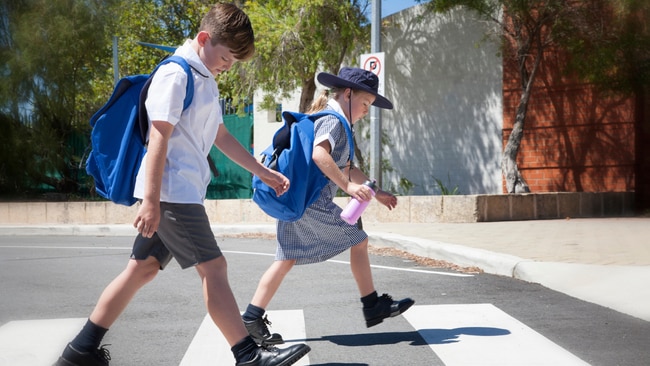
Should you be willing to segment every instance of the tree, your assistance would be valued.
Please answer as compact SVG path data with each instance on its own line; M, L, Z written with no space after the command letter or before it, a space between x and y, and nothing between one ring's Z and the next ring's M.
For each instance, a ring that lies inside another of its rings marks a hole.
M512 131L502 154L502 173L505 178L507 193L530 192L527 184L519 171L516 159L524 133L527 110L538 69L544 58L544 52L556 44L557 31L566 29L565 25L572 21L571 16L575 14L576 7L581 7L586 0L569 1L563 0L532 0L528 1L512 0L433 0L426 3L426 9L436 12L446 12L456 7L462 7L474 11L482 18L496 25L496 32L489 36L496 36L496 41L502 44L504 58L511 58L517 63L521 94Z
M76 191L78 166L82 152L74 151L69 142L87 130L87 107L92 89L93 72L100 66L106 38L105 19L109 19L113 4L111 0L93 2L89 1L63 0L49 1L48 0L3 2L0 31L1 82L0 95L0 120L3 126L11 126L7 141L3 144L1 169L5 178L0 180L0 190L4 193L23 193L31 188L41 185L48 185L58 192L67 193Z
M323 69L337 74L341 64L347 58L351 59L355 53L359 52L358 44L368 44L368 34L364 27L366 20L364 13L368 1L362 0L343 1L337 0L297 0L293 1L275 0L249 1L245 3L245 9L253 24L256 36L256 57L249 63L239 65L239 75L243 77L242 88L236 91L236 95L252 95L255 88L260 88L267 94L263 106L275 108L275 96L287 94L301 88L300 111L305 111L313 99L316 88L314 77L318 69Z
M650 150L647 146L650 139L650 114L645 106L650 92L648 88L650 84L650 27L647 21L650 17L650 2L643 0L594 0L580 10L580 14L574 17L575 21L569 24L562 40L563 45L571 55L568 67L574 72L600 89L618 94L631 96L635 106L634 121L636 128L634 145L636 150L635 155L635 199L638 210L650 208L650 164Z

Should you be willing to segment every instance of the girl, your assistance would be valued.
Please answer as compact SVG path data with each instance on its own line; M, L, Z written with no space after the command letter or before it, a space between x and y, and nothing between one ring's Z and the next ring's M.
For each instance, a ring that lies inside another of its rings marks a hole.
M275 261L262 277L250 304L242 317L249 333L260 344L279 344L284 342L280 334L270 334L267 325L271 323L264 317L265 310L286 275L294 265L322 262L350 249L351 269L359 290L367 328L381 323L383 319L401 314L415 303L410 297L396 302L387 293L379 297L374 287L368 254L368 235L360 228L360 223L351 226L340 218L341 208L332 201L339 187L352 197L362 201L367 201L373 198L370 188L362 184L369 178L361 171L352 167L349 160L349 146L346 132L339 119L330 114L315 121L313 160L330 181L323 189L319 198L308 208L300 219L294 222L277 221L277 238L278 244ZM328 91L314 101L308 113L313 113L326 109L333 110L346 117L345 123L352 125L367 114L371 105L386 109L393 109L392 103L378 93L378 77L371 72L358 68L343 67L337 76L329 73L320 73L316 79L331 90L332 98L328 100ZM375 198L390 210L397 205L396 196L378 189Z

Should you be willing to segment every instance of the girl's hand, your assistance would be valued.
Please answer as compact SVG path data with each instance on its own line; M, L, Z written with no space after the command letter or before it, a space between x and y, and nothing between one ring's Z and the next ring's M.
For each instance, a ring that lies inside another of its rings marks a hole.
M351 182L348 182L345 190L351 197L360 201L368 201L372 199L373 195L370 188L363 184L359 184Z
M388 192L382 191L384 190L379 190L376 194L375 198L382 204L385 206L390 210L392 210L397 204L397 197L392 194Z

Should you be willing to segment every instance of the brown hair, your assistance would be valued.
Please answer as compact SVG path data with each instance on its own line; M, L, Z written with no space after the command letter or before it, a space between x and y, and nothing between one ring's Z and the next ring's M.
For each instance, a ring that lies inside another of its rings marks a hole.
M210 34L212 45L221 44L229 48L233 54L238 60L243 61L250 59L255 54L254 38L254 34L251 23L247 15L234 4L216 3L202 19L200 27L200 31L205 31Z
M346 89L342 88L332 88L323 90L320 95L313 100L308 109L306 113L311 114L324 110L331 95L335 98L337 98L341 92L342 92Z

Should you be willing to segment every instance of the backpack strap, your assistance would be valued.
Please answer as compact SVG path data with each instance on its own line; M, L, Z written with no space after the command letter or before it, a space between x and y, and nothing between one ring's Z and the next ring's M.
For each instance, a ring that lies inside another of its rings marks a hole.
M183 104L183 111L187 109L190 105L192 103L194 91L194 78L192 72L192 68L184 58L176 55L173 55L166 58L158 64L150 74L140 94L139 103L139 111L142 113L138 113L140 135L144 144L145 142L146 144L149 125L148 117L146 111L145 103L151 82L156 71L163 65L173 62L181 66L188 76L188 81L186 85L186 92Z
M185 58L175 55L166 58L158 64L154 70L151 74L153 76L154 72L161 66L167 64L171 62L175 63L179 65L183 68L186 73L188 77L188 82L186 86L186 93L184 101L183 110L187 109L191 103L193 99L194 87L194 80L192 72L191 67Z
M351 164L351 166L354 158L354 143L353 134L350 127L347 122L347 119L338 113L332 110L325 110L311 115L310 118L314 121L317 119L327 115L333 115L338 118L342 125L343 125L348 137L348 140L350 148L350 155L349 159Z

